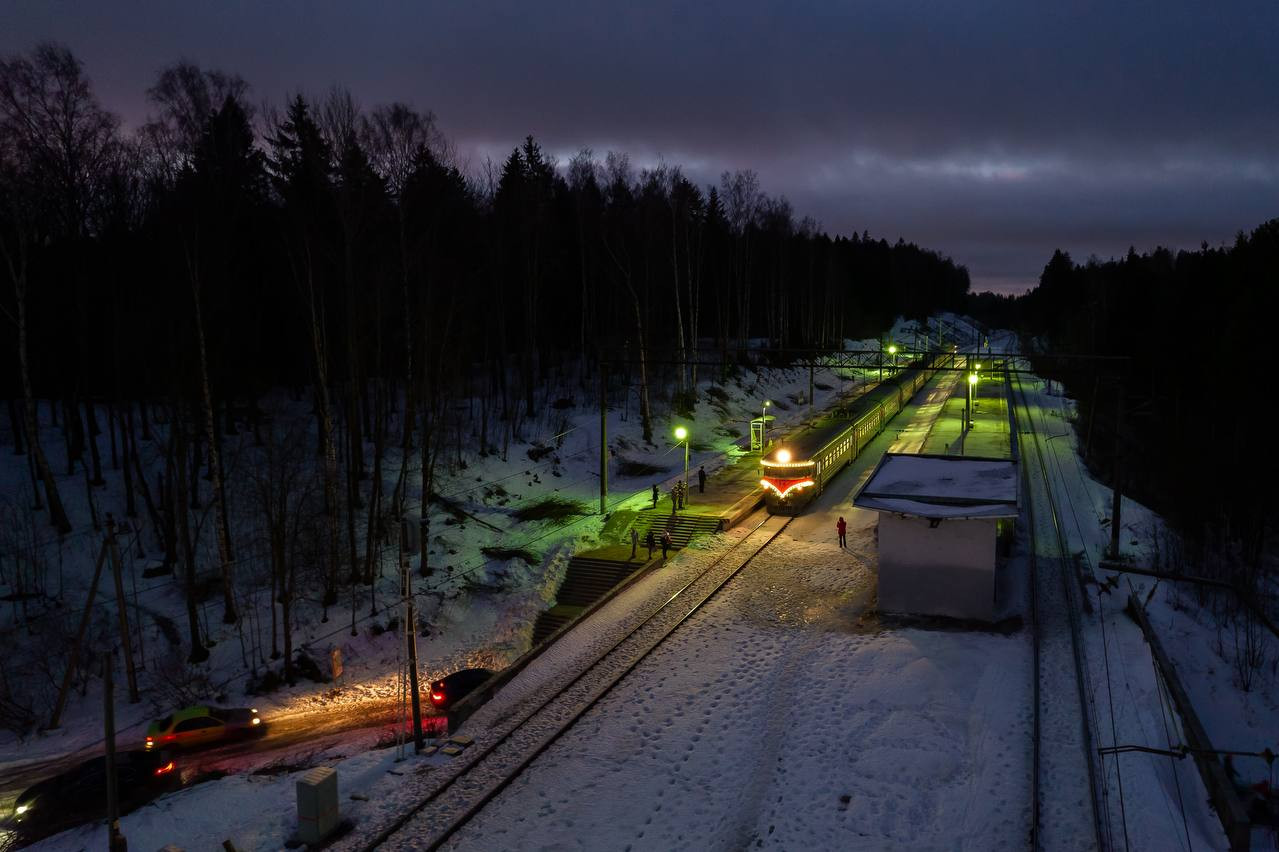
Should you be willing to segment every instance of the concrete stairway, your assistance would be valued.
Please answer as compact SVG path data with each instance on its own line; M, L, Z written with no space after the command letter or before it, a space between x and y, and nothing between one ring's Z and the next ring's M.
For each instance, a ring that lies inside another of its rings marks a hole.
M673 515L659 508L639 511L633 526L640 536L641 548L648 531L652 528L655 538L659 538L664 530L670 532L673 547L679 549L687 546L692 537L696 535L714 534L720 531L721 518L714 515L700 515L682 511Z
M563 581L557 593L555 606L539 615L534 627L533 645L540 643L561 626L575 618L591 605L603 597L632 573L644 565L644 557L631 561L606 558L586 554L572 558L570 562Z

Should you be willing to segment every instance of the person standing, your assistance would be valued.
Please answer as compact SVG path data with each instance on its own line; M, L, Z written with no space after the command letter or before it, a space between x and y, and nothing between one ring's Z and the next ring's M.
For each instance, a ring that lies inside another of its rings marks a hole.
M668 552L672 545L672 541L669 529L663 532L661 539L661 545L663 561L667 560Z
M837 528L839 545L842 549L846 547L846 533L847 525L845 520L841 515L837 522Z
M699 493L704 493L707 476L703 466L699 466L698 475Z
M637 554L637 550L639 542L639 535L637 530L633 526L630 531L630 539L632 546L632 551L630 555L630 559L634 559Z
M653 553L655 542L654 534L652 528L650 527L645 538L648 554L648 559L651 561L653 557Z
M678 483L672 487L670 491L670 496L672 504L672 517L676 514L678 507Z
M655 482L652 486L652 501L654 510L657 506L659 501L659 490L658 486Z

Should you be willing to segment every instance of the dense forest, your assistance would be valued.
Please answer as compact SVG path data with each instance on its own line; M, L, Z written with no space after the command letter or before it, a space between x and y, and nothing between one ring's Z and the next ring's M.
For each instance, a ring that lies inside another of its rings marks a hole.
M715 185L698 186L673 163L635 169L624 153L583 151L558 161L530 135L500 163L474 163L458 153L431 113L400 103L364 108L344 89L257 107L241 77L180 62L162 70L147 93L151 117L130 131L96 98L83 65L64 47L46 43L0 62L0 321L6 326L2 385L14 452L27 457L32 503L46 529L72 530L58 487L83 475L91 510L105 474L124 479L127 517L141 519L146 536L186 578L192 660L204 657L194 606L198 594L195 510L212 505L217 557L223 621L236 623L236 525L229 519L224 446L227 436L251 433L259 454L237 510L257 513L270 553L272 599L280 603L287 665L291 602L311 577L331 605L343 584L372 581L373 539L387 535L377 518L404 516L409 494L430 495L436 458L443 443L483 455L527 438L526 425L549 405L591 403L601 383L617 404L635 387L646 439L652 436L653 407L687 405L699 386L760 338L782 347L840 348L847 337L874 336L900 315L919 318L964 304L968 271L934 252L861 234L831 235L763 190L752 171L725 172ZM300 435L262 422L260 401L273 392L310 404L314 419ZM382 461L389 447L418 463L402 465L393 493L382 494ZM626 388L599 373L608 364L625 364ZM314 478L300 474L299 445L316 458ZM52 423L59 446L43 446L38 425ZM164 459L159 473L139 463L145 450ZM294 570L299 562L318 565L313 575Z
M1237 238L1233 245L1174 252L1161 247L1142 255L1131 249L1124 258L1078 264L1060 250L1046 264L1037 289L1016 300L986 299L974 304L994 323L1014 317L1041 352L1097 356L1126 356L1128 360L1043 361L1042 372L1060 380L1079 402L1079 429L1088 463L1104 482L1119 476L1123 489L1164 515L1198 552L1194 572L1225 573L1251 585L1262 572L1274 523L1277 466L1267 444L1272 421L1263 414L1268 387L1259 382L1271 342L1265 329L1279 308L1279 222L1276 218Z

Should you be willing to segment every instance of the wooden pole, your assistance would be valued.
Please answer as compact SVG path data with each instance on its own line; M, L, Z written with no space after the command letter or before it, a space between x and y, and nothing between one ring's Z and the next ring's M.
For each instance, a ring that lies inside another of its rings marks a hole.
M119 816L118 778L116 768L116 751L114 717L113 682L113 667L110 651L103 654L104 705L103 710L107 791L107 811L109 852L127 852L127 843L120 830Z
M122 578L121 557L115 537L116 526L113 517L108 513L107 520L107 546L112 569L121 635L122 647L126 664L126 672L130 703L138 703L140 699L138 691L136 671L132 654L131 641L127 616L126 601Z
M86 631L103 564L107 554L107 545L105 540L98 556L93 577L75 641L72 646L63 680L48 729L52 730L57 728L63 711L78 657L79 649Z

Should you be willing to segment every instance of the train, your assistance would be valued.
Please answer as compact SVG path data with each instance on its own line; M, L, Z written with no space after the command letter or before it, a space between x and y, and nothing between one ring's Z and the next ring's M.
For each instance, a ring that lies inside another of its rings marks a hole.
M824 490L825 485L851 462L937 371L934 362L953 361L953 353L930 357L927 364L916 362L852 403L851 408L838 411L830 418L780 443L761 458L761 481L765 505L771 514L797 514Z

